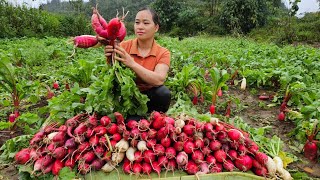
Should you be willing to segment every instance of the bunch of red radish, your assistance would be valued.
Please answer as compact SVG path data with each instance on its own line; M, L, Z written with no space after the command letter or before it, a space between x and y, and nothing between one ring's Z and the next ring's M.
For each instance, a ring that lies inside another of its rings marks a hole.
M123 21L126 15L123 15L120 19L118 16L114 18L113 18L108 22L100 15L97 9L98 8L93 8L93 13L91 19L91 23L92 27L97 36L96 36L90 35L83 35L77 36L73 38L73 42L75 47L82 48L99 47L99 42L100 42L105 45L114 45L115 41L119 42L123 41L126 35L126 29L125 25ZM104 39L103 41L99 41L98 36Z
M43 128L37 133L33 137L30 141L30 146L16 153L15 160L18 164L23 164L33 166L33 175L39 175L49 173L55 174L56 176L63 167L70 167L72 170L76 165L80 174L85 174L93 170L99 170L109 161L119 163L123 160L118 157L122 147L119 146L119 142L121 142L123 129L125 129L124 120L121 114L116 112L114 113L118 123L113 123L108 116L104 116L99 119L96 115L79 114L67 120L64 125L62 125L58 128L53 125L49 125Z
M186 116L181 116L174 118L165 115L158 112L153 112L148 120L143 118L138 122L130 119L126 125L124 119L119 112L114 113L116 122L113 122L108 116L104 116L99 119L94 115L80 114L66 121L66 123L58 128L52 126L48 126L42 129L31 139L29 148L22 150L16 154L15 159L17 163L33 165L34 172L42 174L51 172L56 176L63 167L70 167L72 170L76 165L79 173L85 174L93 170L102 170L105 172L110 172L123 161L122 169L125 173L138 175L143 174L149 175L152 171L160 174L161 171L185 170L188 174L196 175L226 171L233 171L237 169L244 172L251 170L257 175L262 176L272 176L271 172L275 171L275 165L269 166L272 159L265 154L259 151L257 144L250 139L248 134L237 129L227 123L219 122L217 118L212 118L210 122L201 122Z

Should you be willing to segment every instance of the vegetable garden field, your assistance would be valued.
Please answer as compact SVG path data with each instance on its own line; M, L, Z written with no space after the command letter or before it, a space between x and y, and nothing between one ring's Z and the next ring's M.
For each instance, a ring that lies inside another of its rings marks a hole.
M121 124L121 119L134 114L144 115L148 121L146 124L132 125L131 129L138 125L141 134L151 127L157 129L155 124L158 115L176 122L182 121L181 129L189 138L198 135L203 139L211 134L213 126L217 129L221 125L227 129L225 136L234 130L239 137L233 137L234 142L249 139L259 147L259 151L272 158L277 157L281 159L284 168L295 179L311 179L320 177L318 143L320 136L318 122L320 118L320 50L309 46L293 46L289 45L280 47L274 44L257 43L246 38L216 37L199 36L182 39L174 38L158 35L157 42L171 51L171 67L165 85L172 91L172 103L167 114L146 114L146 103L148 99L138 91L134 83L134 74L119 63L110 66L106 61L102 47L84 49L74 48L70 39L49 37L41 39L36 38L0 39L0 179L33 179L37 177L41 179L49 179L58 176L62 179L71 179L75 178L98 179L104 177L116 177L139 179L148 178L151 171L143 173L136 166L135 174L125 175L127 161L109 165L112 171L114 165L118 169L107 173L94 170L97 166L77 165L69 170L65 164L59 165L58 171L53 174L36 168L34 160L17 158L15 154L24 148L33 147L38 152L45 152L53 138L45 136L49 143L44 143L45 140L34 140L34 135L50 127L50 133L66 132L70 125L66 121L71 119L80 121L84 117L88 118L88 122L94 127L110 124ZM246 174L258 174L263 177L286 179L284 171L278 171L274 174L256 170L271 170L267 166L260 169L251 163L250 168L246 166L244 156L251 157L251 150L244 146L243 156L234 159L235 167L225 165L227 159L233 161L230 154L220 161L220 171L244 172ZM104 145L110 148L114 146L120 153L126 145L112 144L119 142L126 134L117 137L108 130L111 140L107 139ZM201 178L202 167L198 170L194 164L189 164L189 169L174 171L175 176L184 176L188 174L197 174L196 178ZM172 166L161 167L150 175L157 179L157 172L163 177L173 177ZM75 130L63 137L75 137L81 144L85 144L78 134L85 134ZM184 155L189 161L195 153L205 149L195 147ZM232 145L225 146L228 142L221 141L223 152L232 149ZM92 150L84 150L89 160L89 152L96 153L98 145L92 145ZM107 161L109 154L103 150L101 155ZM206 142L212 151L219 152L220 146L215 151L210 142ZM98 137L103 128L94 131ZM64 156L69 157L74 153L66 152ZM188 124L196 129L186 130ZM239 158L244 165L237 165ZM136 146L132 139L130 146ZM201 159L201 152L195 159ZM176 138L165 136L168 140ZM107 115L110 119L102 120ZM100 125L95 124L98 118ZM178 164L184 164L182 159ZM67 150L62 148L61 153ZM57 155L52 155L58 159Z

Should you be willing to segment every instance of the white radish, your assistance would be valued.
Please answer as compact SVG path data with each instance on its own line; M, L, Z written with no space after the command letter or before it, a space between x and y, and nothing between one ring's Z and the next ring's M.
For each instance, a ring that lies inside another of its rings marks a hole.
M183 128L185 124L184 120L180 119L177 119L175 122L175 127Z
M241 90L245 90L246 88L246 79L247 78L243 77L241 85Z
M134 154L136 150L137 149L133 147L129 147L127 151L126 152L126 156L130 162L133 162L135 159Z
M266 165L268 172L270 176L275 177L276 169L276 165L272 158L268 156L268 159L265 165Z
M140 141L137 143L137 147L139 151L144 152L146 150L148 150L147 146L146 141Z
M115 168L115 167L112 162L113 161L110 161L106 163L101 169L102 171L108 173L114 170Z
M217 125L219 123L219 119L214 117L211 117L210 119L210 123L213 125Z
M276 170L279 174L284 180L289 180L293 179L288 171L283 168L283 162L281 158L277 156L276 155L273 159L273 162L274 160L276 166Z
M113 163L117 165L118 164L124 159L125 153L123 152L115 152L117 153L112 153L112 155L111 159Z
M125 139L121 139L115 146L116 149L120 152L126 152L128 150L129 146L128 140L127 142Z

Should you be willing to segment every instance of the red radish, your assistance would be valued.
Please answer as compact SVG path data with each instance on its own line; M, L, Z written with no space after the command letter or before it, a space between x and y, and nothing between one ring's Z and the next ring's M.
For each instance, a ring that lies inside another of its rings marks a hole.
M226 154L223 150L218 150L214 152L214 156L217 161L218 162L223 163L226 159L227 155Z
M171 139L167 137L162 139L161 140L161 144L166 148L170 147L171 143Z
M41 168L44 166L42 164L43 158L38 159L37 161L35 161L33 169L33 173L34 172L41 170Z
M220 163L216 163L216 165L212 167L210 172L213 173L217 173L222 172L223 168L223 165Z
M140 136L141 140L146 141L148 138L148 132L146 131L142 131L144 132L141 132Z
M41 168L41 172L44 174L46 174L52 171L52 168L54 163L51 163L51 164L45 167L46 166L42 166Z
M158 159L159 166L164 167L166 167L168 162L168 158L165 156L159 156Z
M167 170L171 170L174 171L176 169L177 165L177 164L175 159L170 159L172 160L169 160L166 168Z
M54 162L54 160L51 156L47 154L47 155L44 156L41 163L42 163L42 166L47 166L52 163Z
M78 125L77 120L79 118L83 115L81 114L80 114L76 116L67 120L65 124L67 127L67 133L69 136L70 137L74 137L72 133L73 128L77 126Z
M165 154L168 159L172 159L175 158L176 154L176 152L175 148L171 147L169 147L165 150Z
M201 164L200 162L200 171L195 174L208 174L209 172L209 167L207 163L206 162L202 162Z
M202 149L204 147L204 143L202 139L198 139L194 141L195 147L195 148L200 149Z
M96 157L94 152L93 151L89 151L87 152L83 155L81 159L83 159L85 163L91 163L95 158Z
M96 155L96 156L100 157L99 158L103 156L105 152L105 148L103 146L99 145L98 146L94 148L94 152Z
M216 164L216 160L213 155L209 154L210 155L206 156L206 159L205 159L208 164L209 162L209 166L214 165Z
M137 147L138 142L138 138L133 138L135 139L131 139L130 144L130 146L135 147Z
M194 161L190 160L186 165L186 170L189 175L191 175L196 174L199 170L199 169L197 165Z
M59 85L58 81L55 81L53 84L53 88L57 90L59 89Z
M105 162L102 160L98 158L94 160L90 165L90 167L94 170L99 170L104 166Z
M95 135L100 136L102 136L107 133L107 128L103 126L99 125L100 126L96 126L93 130L95 133Z
M87 128L86 123L81 123L78 125L79 126L75 128L73 133L75 134L73 135L80 136L78 135L83 135L87 130ZM75 136L70 136L73 137Z
M75 165L75 159L70 158L66 160L65 165L65 166L71 168L69 169L73 169Z
M54 92L53 93L49 87L47 87L47 99L52 99L54 96L55 95Z
M225 169L228 171L233 171L235 167L233 163L230 159L228 159L224 162L223 163L224 170Z
M266 177L268 173L267 169L264 167L260 167L262 168L253 168L253 172L257 175L259 176L263 176Z
M158 156L161 156L165 154L165 147L164 146L160 144L156 144L154 147L154 154Z
M104 18L99 14L97 9L95 8L93 8L93 13L91 19L91 24L94 31L100 36L106 38L108 38L108 33L106 29L107 29L108 25Z
M120 42L123 41L126 35L126 28L124 23L122 22L121 21L121 26L118 33L117 38Z
M53 142L60 142L65 140L66 138L65 134L66 136L66 133L64 132L58 132L52 139Z
M310 160L312 160L312 161L316 159L317 158L317 154L318 148L315 140L311 140L311 141L308 139L304 146L303 151L304 149L304 156Z
M107 130L109 134L113 134L112 135L118 132L118 128L116 124L115 123L111 123Z
M163 127L165 126L165 124L164 117L162 117L161 115L156 117L159 117L155 119L152 121L152 126L154 129L158 130Z
M89 144L93 147L97 146L99 143L99 137L97 136L92 136L89 140Z
M135 151L134 154L134 161L137 162L141 162L143 160L142 156L142 152L140 151Z
M93 47L98 44L98 40L97 40L96 36L88 35L82 35L74 37L72 39L75 47L82 48L88 48Z
M168 116L167 115L164 119L164 120L167 125L171 124L171 125L175 126L175 120L172 118Z
M154 129L149 129L148 134L148 138L152 139L156 138L157 134L157 131Z
M144 158L144 161L149 163L154 162L156 158L155 153L151 150L146 150L146 152L145 150L143 154Z
M193 105L197 105L198 103L198 97L196 96L194 96L192 100Z
M30 141L30 145L34 145L36 143L41 142L39 141L43 140L44 136L45 136L45 132L43 131L38 131L40 132L36 133Z
M183 147L185 148L183 148L186 153L188 154L192 154L194 149L195 149L194 143L192 141L189 141L185 142Z
M251 169L252 165L252 158L247 155L242 155L244 156L239 156L238 159L235 160L235 166L241 171L247 171Z
M141 166L142 166L142 172L145 174L150 175L151 171L152 173L152 168L150 163L143 162Z
M30 152L30 159L34 160L34 161L38 160L41 156L42 153L38 150L36 149L31 149Z
M191 157L192 157L192 159L195 163L199 164L199 163L203 162L204 158L204 157L203 153L199 150L195 150Z
M130 133L131 138L136 139L138 138L140 134L140 130L137 128L135 128L131 130Z
M52 174L57 175L58 175L60 170L64 167L64 162L62 162L62 161L57 159L53 164L52 170Z
M90 146L89 142L85 142L81 144L78 146L78 151L81 152L82 152L90 148Z
M121 20L118 18L114 18L109 21L107 29L108 37L109 40L115 40L117 38L119 31L121 27ZM112 43L111 45L113 45Z
M141 119L139 122L138 127L140 131L145 131L149 129L150 123L149 121L145 119Z
M101 116L100 123L102 126L108 126L111 122L111 118L108 116L103 116L102 118Z
M148 141L147 142L147 146L149 149L153 149L156 144L156 139L152 139Z
M133 129L139 126L138 125L139 123L137 121L133 120L129 120L127 123L127 127L130 129Z
M15 161L19 164L24 164L30 160L30 149L26 148L21 150L15 154Z
M118 125L120 124L124 124L124 118L122 114L118 112L114 112L114 115Z
M16 119L16 115L13 113L9 115L9 122L13 123L13 121L14 123Z
M257 168L255 169L260 169L264 167L257 161L257 160L253 158L252 161L252 167Z
M67 154L67 150L63 147L59 147L55 149L52 155L54 158L59 159L63 159Z
M152 167L154 171L158 174L159 178L160 178L161 167L160 166L158 162L157 161L153 161L151 164Z
M207 146L204 146L202 149L203 154L206 156L210 154L211 153L211 149Z
M268 159L268 157L265 153L261 152L257 152L255 155L255 158L260 164L265 165L267 163Z
M182 152L179 152L176 159L177 163L178 166L181 167L187 164L188 160L188 156L184 151L180 151Z
M85 137L89 139L93 134L94 133L93 129L89 128L87 128L87 131L85 133Z
M212 141L211 141L209 145L209 146L212 151L216 151L220 149L222 147L222 143L221 145L220 141L216 140Z
M233 160L237 159L238 155L237 151L232 149L227 152L227 156L232 160Z
M215 105L212 104L209 109L209 110L211 114L215 114Z
M269 100L270 97L267 95L260 95L259 98L261 100Z
M188 136L192 136L194 134L194 130L195 128L193 125L189 124L185 125L183 128L183 132L187 134Z
M127 174L131 174L131 166L130 161L125 162L127 161L125 161L122 167L124 172Z
M185 144L181 141L176 141L178 142L174 142L173 146L175 150L179 152L183 150L183 144Z
M284 121L285 119L285 113L283 111L279 113L278 118L279 121Z

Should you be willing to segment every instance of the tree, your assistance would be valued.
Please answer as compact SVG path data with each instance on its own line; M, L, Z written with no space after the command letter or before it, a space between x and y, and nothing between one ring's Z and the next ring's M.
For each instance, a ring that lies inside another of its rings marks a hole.
M179 11L180 11L180 7L179 3L175 0L156 0L151 6L158 14L160 16L161 26L160 30L166 32L170 31L174 24L174 23L178 17Z
M266 19L266 15L267 11L265 9L266 6L265 1L261 0L227 0L223 3L221 15L220 19L222 24L225 28L227 30L230 32L237 34L242 33L246 34L259 25L263 25L265 23Z

